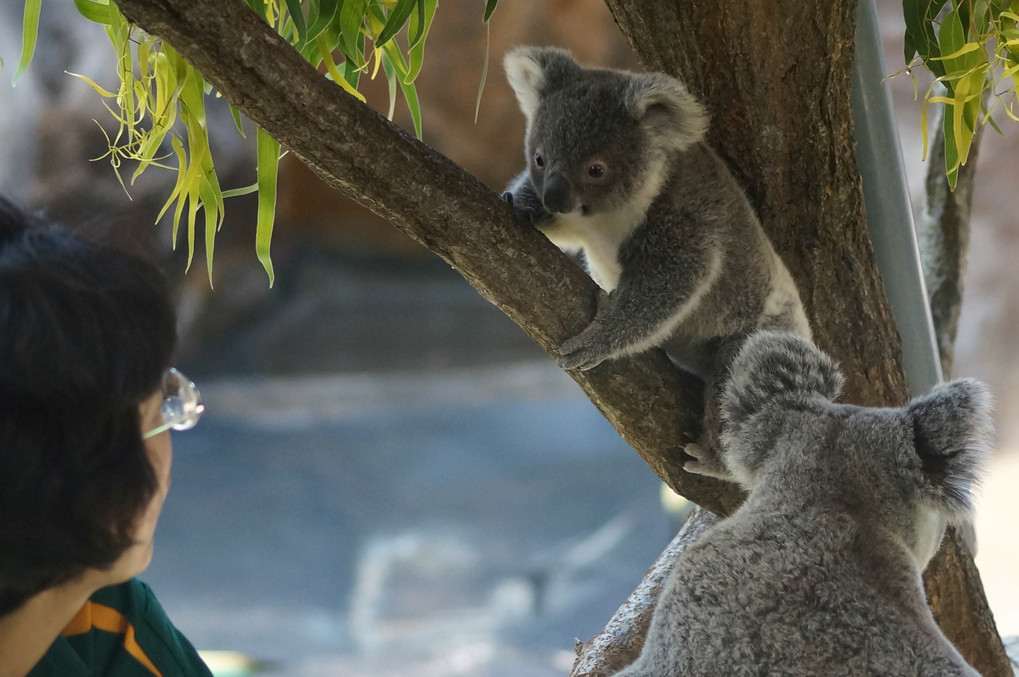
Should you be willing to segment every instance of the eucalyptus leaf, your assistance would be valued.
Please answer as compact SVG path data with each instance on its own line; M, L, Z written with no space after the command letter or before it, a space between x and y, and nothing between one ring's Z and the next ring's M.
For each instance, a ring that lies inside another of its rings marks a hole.
M937 33L934 28L934 21L948 0L903 0L903 14L906 27L904 38L905 62L910 63L915 55L919 55L927 67L937 76L943 76L945 72L944 68L939 62L929 62L932 58L940 56Z
M411 13L423 0L398 0L397 4L389 14L384 27L375 40L376 47L380 47L390 40L406 25Z
M302 49L308 38L308 31L305 17L303 11L301 0L285 0L291 20L298 35L298 39L294 47L299 51Z
M13 77L12 84L15 84L31 63L36 47L41 7L41 0L26 0L25 4L22 31L22 49L18 67Z
M424 15L417 20L421 22L420 39L410 47L409 54L410 67L403 84L412 84L419 74L423 64L426 39L434 18L437 7L437 0L421 0L419 7L424 7ZM411 19L411 30L413 33L414 18Z
M370 0L344 0L339 9L339 47L346 60L354 64L355 68L362 69L367 65L362 50L357 47L369 1Z
M488 23L492 16L498 4L498 0L487 0L486 6L483 19L484 23Z
M307 41L310 42L319 37L333 21L340 3L339 0L320 0L317 2L312 2L309 12L307 35Z
M103 24L109 24L111 20L111 12L113 9L108 1L104 2L89 0L74 0L75 7L80 14L87 19L96 23Z
M268 276L270 288L274 283L274 271L270 255L270 248L275 215L275 209L277 194L277 184L280 144L260 128L257 129L257 168L258 206L256 232L256 254Z

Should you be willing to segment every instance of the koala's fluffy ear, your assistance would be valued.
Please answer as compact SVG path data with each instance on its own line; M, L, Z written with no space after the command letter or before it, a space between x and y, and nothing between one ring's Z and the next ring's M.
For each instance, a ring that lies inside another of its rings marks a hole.
M753 333L745 342L732 362L722 397L722 415L728 424L738 426L776 397L787 395L818 396L830 400L837 398L844 380L834 361L811 342L787 332L762 330Z
M508 81L515 93L522 111L529 123L533 118L543 95L562 81L575 76L580 67L567 50L554 47L543 47L521 46L509 51L504 58L504 66Z
M984 471L993 445L994 431L991 417L992 399L987 387L974 379L963 379L935 388L930 394L913 400L906 407L906 414L912 422L915 450L921 461L921 469L933 488L935 499L954 521L967 518L972 510L970 490Z
M629 83L628 94L634 114L653 138L680 151L685 150L702 139L707 131L708 117L704 108L679 80L661 73L634 74Z

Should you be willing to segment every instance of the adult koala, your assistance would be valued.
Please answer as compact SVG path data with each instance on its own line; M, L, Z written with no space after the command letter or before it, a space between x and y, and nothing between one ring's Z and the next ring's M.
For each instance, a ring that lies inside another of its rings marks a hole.
M991 449L990 396L984 386L970 379L952 382L899 408L867 408L833 403L844 379L831 360L809 342L787 333L762 331L751 336L735 358L722 398L722 464L749 493L741 509L709 530L680 557L660 598L641 656L617 677L648 677L737 675L802 676L833 675L932 676L977 675L937 627L925 600L920 574L939 546L947 522L960 522L971 515L970 490Z

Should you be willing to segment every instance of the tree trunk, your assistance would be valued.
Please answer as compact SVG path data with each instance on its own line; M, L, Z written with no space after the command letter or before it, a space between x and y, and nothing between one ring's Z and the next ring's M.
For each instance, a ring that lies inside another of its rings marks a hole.
M842 8L812 3L719 3L697 2L608 3L645 65L683 76L695 92L703 95L715 117L711 142L729 159L799 284L820 345L839 359L847 375L847 399L861 404L880 405L906 401L898 344L862 217L862 195L853 154L849 94L855 3ZM198 3L169 0L117 0L123 14L149 32L165 38L235 106L305 162L329 184L383 216L444 259L548 351L587 324L594 315L595 286L589 278L534 229L521 227L498 195L443 156L415 140L323 78L240 0L208 0ZM674 369L661 352L608 362L589 372L571 374L628 443L677 492L719 514L730 512L742 498L736 486L687 474L681 470L681 447L699 433L701 395L698 383Z

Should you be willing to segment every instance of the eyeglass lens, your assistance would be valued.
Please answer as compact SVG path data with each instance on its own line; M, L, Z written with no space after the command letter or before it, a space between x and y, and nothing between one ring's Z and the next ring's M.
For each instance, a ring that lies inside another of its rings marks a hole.
M197 387L185 376L174 368L170 368L164 375L161 385L161 392L163 399L161 405L161 416L164 424L143 434L143 439L147 439L172 428L179 431L188 430L196 425L205 408Z
M176 430L186 430L195 426L204 408L198 389L189 379L176 369L171 368L165 374L162 386L164 399L161 407L161 411L164 423Z

